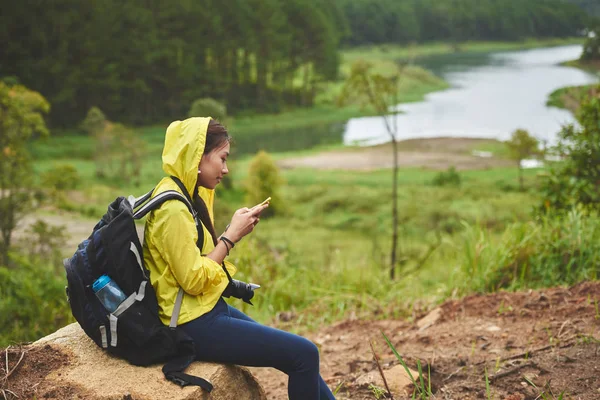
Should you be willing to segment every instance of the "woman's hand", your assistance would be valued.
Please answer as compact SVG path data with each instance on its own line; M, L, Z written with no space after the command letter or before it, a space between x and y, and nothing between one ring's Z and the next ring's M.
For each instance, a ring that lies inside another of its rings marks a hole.
M225 236L235 243L251 232L259 221L260 213L269 206L268 202L267 204L257 206L250 208L245 207L237 210L234 214Z

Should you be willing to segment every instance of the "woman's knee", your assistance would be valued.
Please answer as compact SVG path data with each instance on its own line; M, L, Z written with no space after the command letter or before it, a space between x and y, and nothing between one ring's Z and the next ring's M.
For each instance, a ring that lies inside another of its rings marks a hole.
M318 371L319 367L319 351L317 346L313 343L307 339L300 337L299 338L295 347L296 353L296 365L297 369L302 370L314 370Z

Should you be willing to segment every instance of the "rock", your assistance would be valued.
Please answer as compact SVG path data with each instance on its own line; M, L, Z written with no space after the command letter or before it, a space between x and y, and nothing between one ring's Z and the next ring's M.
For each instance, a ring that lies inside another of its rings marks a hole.
M67 398L98 400L112 399L177 400L205 399L218 400L245 400L266 399L263 389L246 368L237 366L195 362L187 368L186 373L204 378L212 383L214 388L210 395L197 386L180 387L166 380L161 370L162 365L143 367L134 366L123 360L110 356L95 345L85 334L77 323L73 323L39 340L31 345L31 349L49 347L66 355L68 360L53 367L40 383L36 392L36 398L64 398L68 394ZM29 363L37 363L34 358Z
M394 396L409 396L413 393L414 387L411 380L403 366L399 364L388 370L383 371L388 385ZM386 389L382 378L378 370L374 370L357 378L355 383L361 386L367 386L371 384ZM419 383L418 372L408 368L414 380ZM424 375L425 383L428 378Z
M429 327L433 325L441 318L442 314L442 309L438 307L439 308L436 308L430 312L424 317L419 320L416 324L419 329L419 331L423 331Z

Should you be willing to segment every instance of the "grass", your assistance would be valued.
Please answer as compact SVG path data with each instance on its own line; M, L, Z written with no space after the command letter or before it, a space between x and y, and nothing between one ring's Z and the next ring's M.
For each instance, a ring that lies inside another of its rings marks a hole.
M431 382L430 366L428 364L428 369L427 384L425 383L425 379L420 361L418 359L416 363L418 372L417 377L413 377L411 372L406 363L386 335L382 333L383 336L386 342L404 369L407 375L415 388L412 395L412 399L426 400L433 397Z
M281 214L262 220L255 232L240 242L229 259L240 268L236 278L261 284L253 308L234 299L233 304L262 322L278 324L291 331L302 332L354 315L371 318L401 318L411 316L413 310L432 306L450 297L473 292L547 285L596 278L595 265L600 265L600 219L594 215L574 214L562 220L533 220L530 213L538 203L536 192L539 170L525 170L526 192L518 191L517 168L499 168L487 170L460 171L460 185L439 187L432 183L438 172L424 169L402 169L398 177L400 221L398 280L389 281L391 190L391 170L355 171L296 169L280 171L286 183L281 188L286 208ZM38 174L58 163L74 163L82 177L78 197L62 207L80 214L82 218L99 218L117 195L139 195L150 189L163 175L158 154L152 154L145 162L140 187L122 182L99 181L94 177L94 162L77 158L41 159L35 165ZM224 228L235 209L245 205L245 183L250 158L244 157L231 163L233 189L219 189L215 212L218 232ZM144 132L150 146L157 135L153 127ZM67 145L58 136L45 145L56 147ZM427 259L422 258L436 242L438 234L442 240ZM565 254L573 255L569 265L562 261ZM490 147L501 153L501 145L491 143ZM275 158L282 158L287 154L275 154ZM64 157L70 156L64 148ZM278 318L284 312L288 317Z
M399 271L413 269L416 262L435 240L435 231L442 231L443 242L418 271L413 271L398 282L389 282L388 260L390 227L391 170L379 170L370 172L328 171L297 169L281 171L286 182L282 190L287 207L283 215L261 221L259 228L249 238L242 241L232 253L231 260L241 268L238 278L262 284L255 309L236 303L259 320L267 322L280 312L291 311L301 316L291 322L291 329L309 329L343 318L350 313L396 317L407 315L413 303L436 303L446 298L463 278L461 270L464 224L487 227L496 235L511 224L527 218L534 203L533 193L517 191L517 168L461 172L461 187L436 187L431 182L438 172L418 169L403 169L400 174L401 255L406 261ZM146 163L140 188L130 184L98 181L94 178L94 166L91 161L62 159L58 162L74 162L83 180L79 190L87 201L71 203L72 209L87 218L99 218L104 212L108 203L118 195L141 194L152 187L163 175L157 159ZM232 163L233 190L219 190L216 214L218 229L223 229L234 210L244 205L245 193L243 189L249 158L244 158ZM36 163L37 172L46 170L58 161L48 159ZM531 187L536 179L536 171L526 170L526 183Z
M570 110L568 111L576 112L581 102L590 92L594 88L598 86L597 84L589 84L591 85L575 86L571 86L560 88L552 92L549 96L546 105L555 107Z
M590 92L594 88L598 86L598 84L590 84L592 85L571 86L560 88L552 92L549 96L546 105L569 110L572 112L576 112L580 103ZM578 68L592 73L596 73L600 78L600 62L584 62L580 60L573 60L563 63L562 65Z

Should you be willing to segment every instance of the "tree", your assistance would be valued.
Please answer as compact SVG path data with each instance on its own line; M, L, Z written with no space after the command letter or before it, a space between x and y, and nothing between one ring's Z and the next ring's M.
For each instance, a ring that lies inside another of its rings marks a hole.
M581 57L581 61L593 61L600 60L600 22L597 27L589 30L587 39L586 39Z
M12 234L18 221L29 207L31 196L31 186L32 168L27 146L30 141L39 136L47 136L49 133L42 115L48 113L50 106L43 96L20 85L10 86L0 81L0 230L0 263L8 266L8 252L10 248Z
M559 141L555 151L563 157L563 161L557 164L556 168L552 169L548 178L542 186L543 198L543 204L542 209L549 211L558 211L567 210L578 204L590 208L600 210L600 103L600 86L599 91L584 100L576 114L580 127L572 125L565 126L559 134Z
M283 203L280 192L280 188L283 182L277 166L269 154L263 151L259 151L251 161L248 172L248 177L246 181L246 200L250 206L258 204L267 198L271 197L270 205L261 215L265 218L281 212L283 209Z
M211 98L200 98L193 102L188 113L188 117L207 117L209 116L217 120L222 124L224 124L227 118L226 106L218 101Z
M528 133L528 131L522 129L518 129L513 132L510 140L506 142L506 144L509 150L510 157L517 162L519 173L519 182L520 190L524 190L523 174L522 161L539 153L538 144L539 146L539 141Z
M338 102L341 106L353 99L357 99L363 106L369 104L382 119L389 137L392 144L393 158L392 203L392 245L390 263L390 277L394 280L397 257L398 227L398 150L397 140L398 128L395 113L391 112L392 107L399 103L398 98L401 69L397 69L386 76L373 71L373 65L363 60L358 60L352 66L351 71L343 86Z

